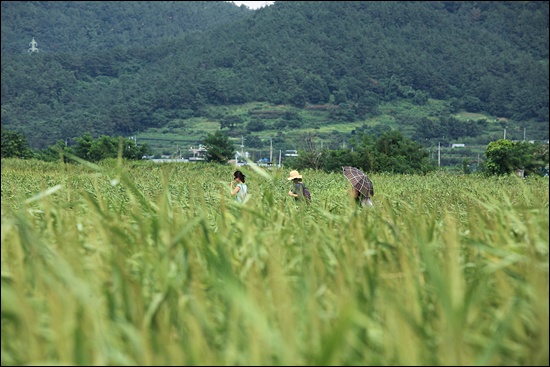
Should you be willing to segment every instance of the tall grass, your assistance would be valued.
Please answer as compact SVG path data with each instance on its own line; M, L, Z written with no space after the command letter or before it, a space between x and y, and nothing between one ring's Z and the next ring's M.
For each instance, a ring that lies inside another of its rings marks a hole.
M2 160L1 302L2 324L2 365L42 364L119 365L535 365L548 365L548 247L548 179L489 178L443 175L418 176L372 175L376 191L374 208L357 208L345 194L349 184L343 175L309 171L302 172L314 199L311 205L296 205L288 195L287 170L266 171L244 166L251 196L244 206L235 202L228 193L234 167L203 164L163 164L108 161L98 165L49 164L36 161Z

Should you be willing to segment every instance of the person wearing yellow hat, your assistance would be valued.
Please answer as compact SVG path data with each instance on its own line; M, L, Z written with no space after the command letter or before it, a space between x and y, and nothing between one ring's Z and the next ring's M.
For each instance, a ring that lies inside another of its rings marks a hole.
M288 195L292 196L297 201L306 199L305 189L306 190L307 190L304 185L302 181L302 177L297 170L292 170L289 175L288 180L293 182L293 186L292 187L290 191L289 189Z

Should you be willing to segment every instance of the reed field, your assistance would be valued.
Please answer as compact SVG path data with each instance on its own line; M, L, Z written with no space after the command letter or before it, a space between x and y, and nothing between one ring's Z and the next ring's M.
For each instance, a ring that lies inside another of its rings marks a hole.
M549 178L487 177L438 173L422 176L382 174L369 175L375 188L374 207L357 207L347 195L349 181L340 173L300 171L312 195L312 204L296 204L288 194L290 167L267 169L250 166L241 167L249 189L249 199L242 205L230 197L229 188L236 167L201 163L163 163L108 160L96 165L85 163L70 164L2 159L1 174L1 365L482 365L549 366Z

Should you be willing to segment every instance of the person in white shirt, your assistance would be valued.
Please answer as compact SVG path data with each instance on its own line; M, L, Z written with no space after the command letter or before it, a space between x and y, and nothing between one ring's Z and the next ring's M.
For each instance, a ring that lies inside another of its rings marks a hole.
M235 196L235 200L238 202L242 203L244 200L246 196L247 192L247 186L245 183L245 175L240 171L238 170L234 172L234 178L230 185L231 191L231 196ZM237 182L236 186L235 182Z

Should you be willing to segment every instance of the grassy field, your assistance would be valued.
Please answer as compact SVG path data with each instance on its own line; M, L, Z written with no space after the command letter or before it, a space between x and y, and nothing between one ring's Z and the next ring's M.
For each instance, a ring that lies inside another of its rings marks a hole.
M297 205L287 194L289 168L269 170L243 166L250 195L246 204L237 204L228 193L234 167L227 165L109 161L95 165L51 163L2 159L1 188L1 365L490 365L549 365L549 184L547 178L485 177L440 174L425 176L371 175L375 190L374 208L357 208L347 195L349 184L343 175L309 171L301 172L314 200L310 205Z

